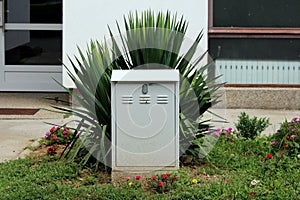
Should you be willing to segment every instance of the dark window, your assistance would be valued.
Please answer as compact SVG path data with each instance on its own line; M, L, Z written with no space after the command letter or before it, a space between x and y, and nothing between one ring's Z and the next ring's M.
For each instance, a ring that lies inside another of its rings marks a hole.
M210 55L215 59L239 59L254 60L252 59L259 60L289 60L300 61L300 39L287 39L283 38L277 39L266 39L262 38L258 39L228 38L211 38L209 41Z
M52 23L61 24L62 22L62 0L7 0L5 6L6 4L6 23Z
M216 27L295 27L300 27L300 0L213 0L213 26Z
M26 30L21 31L5 31L5 64L8 65L60 65L62 57L62 31L44 31Z

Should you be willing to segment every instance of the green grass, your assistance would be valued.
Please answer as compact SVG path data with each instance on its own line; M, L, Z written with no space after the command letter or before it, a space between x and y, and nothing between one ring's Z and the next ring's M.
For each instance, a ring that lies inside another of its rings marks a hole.
M107 180L109 179L106 175L99 173L93 173L86 169L82 170L74 163L67 163L63 161L57 161L51 158L29 158L22 160L18 160L0 164L0 199L299 199L300 195L300 161L296 158L282 158L280 159L275 156L271 159L266 159L266 154L269 153L269 141L264 138L253 140L243 140L237 139L232 142L220 139L214 149L207 158L194 165L183 167L178 172L179 177L175 183L175 188L165 194L154 194L139 187L130 187L126 185L119 187L115 187ZM258 180L259 184L251 185L251 180ZM198 179L198 184L191 183L192 179Z

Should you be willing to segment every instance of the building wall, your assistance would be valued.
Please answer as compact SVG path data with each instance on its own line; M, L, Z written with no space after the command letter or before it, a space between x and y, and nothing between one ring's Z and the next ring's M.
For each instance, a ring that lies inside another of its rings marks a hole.
M125 1L119 0L90 0L86 1L78 0L71 0L73 1L63 0L63 63L68 66L69 64L67 56L72 57L77 54L77 46L84 50L91 39L101 41L103 41L104 36L109 39L107 25L109 25L114 33L116 33L116 19L121 26L123 23L123 16L128 14L129 12L142 11L149 9L149 8L155 11L165 11L169 10L173 14L177 13L178 16L184 15L184 17L189 23L189 27L187 33L188 38L194 39L203 28L204 36L201 42L201 46L205 51L207 48L207 38L208 16L208 5L207 1L201 0L190 0L186 1L176 0L129 0ZM66 87L74 88L74 85L67 75L65 68L63 71L63 82Z
M300 84L300 14L298 11L300 8L300 1L296 0L282 1L262 0L247 0L243 1L243 7L240 6L240 1L236 0L208 0L209 18L209 25L208 34L209 40L208 45L210 55L216 60L216 75L222 75L222 80L228 84L249 84L260 85L264 84L292 86Z

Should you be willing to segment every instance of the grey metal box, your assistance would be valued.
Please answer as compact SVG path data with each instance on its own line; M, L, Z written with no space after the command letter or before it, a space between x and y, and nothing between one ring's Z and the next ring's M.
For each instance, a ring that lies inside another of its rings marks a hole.
M111 79L112 83L111 97L112 113L112 165L113 169L125 170L136 169L140 169L147 170L147 167L154 168L169 168L178 169L179 165L179 72L176 70L113 70Z

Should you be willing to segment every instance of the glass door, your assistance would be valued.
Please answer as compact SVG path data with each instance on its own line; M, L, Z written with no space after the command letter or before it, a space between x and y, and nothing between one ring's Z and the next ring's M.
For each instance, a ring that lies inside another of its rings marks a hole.
M0 0L0 5L2 17L0 28L0 91L62 91L62 88L53 80L62 81L62 66L61 62L62 58L62 0Z

